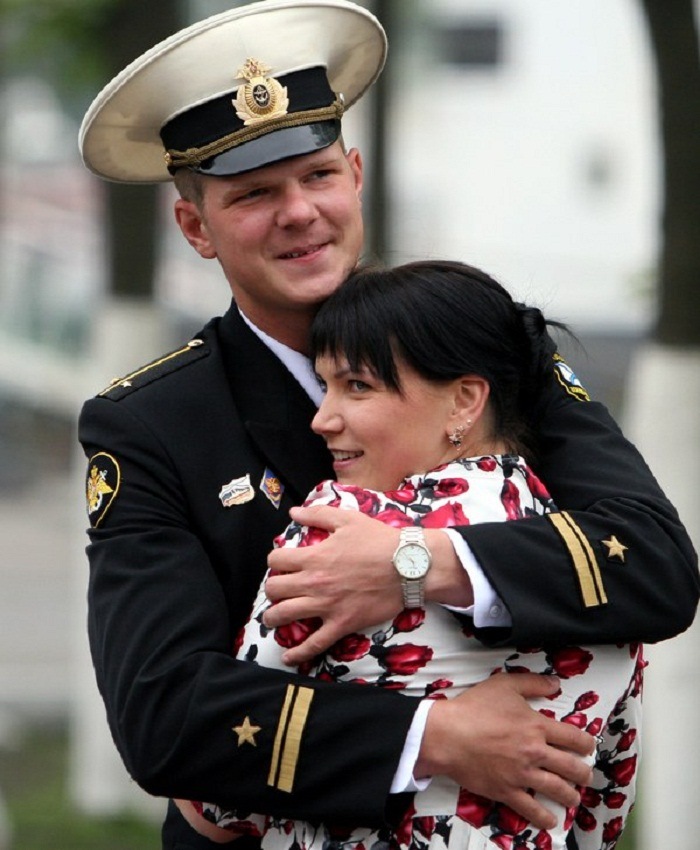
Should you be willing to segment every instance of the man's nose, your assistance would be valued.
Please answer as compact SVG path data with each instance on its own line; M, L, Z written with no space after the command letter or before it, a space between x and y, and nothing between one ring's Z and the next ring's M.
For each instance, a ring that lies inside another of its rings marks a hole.
M282 196L277 218L278 226L283 227L296 227L305 226L312 222L318 215L316 207L308 192L301 186L296 183L285 188Z

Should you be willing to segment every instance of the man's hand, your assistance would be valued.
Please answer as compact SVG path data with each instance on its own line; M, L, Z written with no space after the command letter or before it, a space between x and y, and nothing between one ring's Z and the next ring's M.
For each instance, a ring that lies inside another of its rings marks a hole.
M319 617L324 624L303 643L285 653L283 661L291 666L309 660L344 636L393 619L403 608L400 581L392 563L392 557L399 541L399 530L355 511L325 506L292 509L291 516L300 524L329 531L330 537L312 546L274 550L268 557L268 566L278 574L268 578L265 588L268 598L276 604L265 613L263 622L271 628L301 619ZM433 563L426 580L426 599L464 607L472 603L472 591L468 577L458 560L448 536L439 530L427 529L425 533Z
M311 659L344 636L393 618L403 608L400 581L390 561L398 543L398 530L357 512L325 506L294 508L290 515L300 524L329 531L330 537L312 546L274 550L268 557L268 566L277 574L268 578L265 588L268 598L275 603L263 616L267 627L276 627L296 620L317 617L323 620L321 627L299 646L288 650L283 657L285 663L292 665Z
M581 798L574 785L584 786L591 781L591 770L581 757L593 753L594 739L574 726L547 718L531 708L525 699L549 696L558 692L557 678L528 673L516 674L500 673L477 685L454 699L437 701L430 711L414 776L448 775L460 785L477 794L506 804L542 830L556 826L556 816L531 795L534 791L565 807L576 806Z

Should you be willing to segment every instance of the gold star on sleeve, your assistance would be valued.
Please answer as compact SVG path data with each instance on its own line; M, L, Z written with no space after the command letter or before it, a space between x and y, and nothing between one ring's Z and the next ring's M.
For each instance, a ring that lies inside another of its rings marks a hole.
M613 535L607 540L602 540L602 544L608 548L608 559L617 558L624 563L625 561L625 557L624 553L629 548L623 544Z
M254 746L257 746L254 735L260 731L261 727L251 724L249 717L247 715L242 724L233 727L233 731L238 735L238 744L239 748L243 743L248 743Z

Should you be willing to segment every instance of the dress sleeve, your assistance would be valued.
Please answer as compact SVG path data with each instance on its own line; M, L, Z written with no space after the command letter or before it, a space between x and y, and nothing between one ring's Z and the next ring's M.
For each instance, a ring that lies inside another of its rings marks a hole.
M587 400L586 393L555 369L540 403L538 425L540 451L537 469L559 509L559 513L503 524L485 524L460 530L493 587L506 604L513 620L512 630L480 630L479 638L488 643L575 643L656 642L683 632L694 619L699 593L697 557L685 528L638 451L624 436L602 403Z
M381 689L328 684L278 670L269 670L232 658L235 625L231 620L236 588L249 569L245 536L232 548L224 570L214 566L201 535L197 534L178 469L161 437L132 409L103 398L86 403L80 418L80 438L89 461L93 512L89 546L88 629L94 668L113 737L127 769L136 782L153 795L194 800L212 800L229 809L264 812L298 818L383 823L389 789L418 701ZM245 617L247 601L236 616Z

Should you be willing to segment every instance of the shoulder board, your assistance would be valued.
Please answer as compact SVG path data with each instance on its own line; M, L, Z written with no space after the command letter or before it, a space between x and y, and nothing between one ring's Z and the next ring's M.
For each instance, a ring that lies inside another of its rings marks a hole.
M97 397L105 397L115 400L119 400L132 392L145 386L210 354L209 348L202 339L194 338L184 346L161 357L123 377L113 379L108 386L99 393Z

